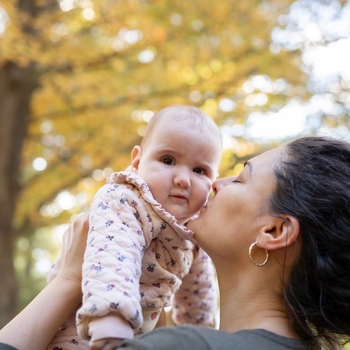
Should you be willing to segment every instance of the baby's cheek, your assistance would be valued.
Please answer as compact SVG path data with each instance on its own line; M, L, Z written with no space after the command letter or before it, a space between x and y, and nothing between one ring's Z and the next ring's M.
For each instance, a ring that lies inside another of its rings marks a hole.
M202 208L202 207L206 205L210 192L209 190L207 191L203 191L203 196L202 194L201 198L198 198L198 204L199 208L198 210Z

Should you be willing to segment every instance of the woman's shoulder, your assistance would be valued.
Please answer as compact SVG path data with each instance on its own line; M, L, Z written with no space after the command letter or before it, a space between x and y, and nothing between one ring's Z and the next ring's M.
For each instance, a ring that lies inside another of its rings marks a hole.
M263 329L254 329L250 330L244 330L231 334L243 345L248 346L248 348L270 349L277 350L291 349L296 350L306 350L310 348L306 343L298 339L285 337Z
M140 339L129 341L123 344L123 349L157 350L164 349L170 350L174 349L189 350L201 349L214 350L244 350L248 349L271 350L284 350L288 349L299 350L305 350L309 348L302 342L296 339L286 338L265 330L260 329L250 330L243 330L235 333L231 333L198 326L185 325L172 328L161 328L144 335Z

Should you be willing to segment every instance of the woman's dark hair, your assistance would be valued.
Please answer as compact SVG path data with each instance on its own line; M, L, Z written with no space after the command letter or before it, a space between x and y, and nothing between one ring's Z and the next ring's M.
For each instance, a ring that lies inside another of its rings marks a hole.
M296 218L300 225L301 251L296 265L292 268L285 289L285 299L289 308L291 321L295 330L304 340L309 341L313 349L318 349L321 345L326 349L337 349L341 342L350 341L350 143L325 137L315 136L299 138L286 145L286 150L281 162L274 170L276 178L276 186L271 199L271 209L278 214L287 214Z

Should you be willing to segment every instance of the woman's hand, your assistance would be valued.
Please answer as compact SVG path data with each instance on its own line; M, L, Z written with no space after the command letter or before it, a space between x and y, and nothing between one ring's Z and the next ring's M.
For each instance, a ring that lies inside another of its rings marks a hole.
M16 317L0 330L0 343L9 344L19 350L27 350L30 343L30 349L46 349L53 336L62 324L81 301L81 290L82 266L88 231L88 212L76 218L70 225L64 235L61 259L61 267L58 274L32 301L26 308L19 313Z
M76 281L80 288L81 281L82 277L82 267L87 238L88 229L89 225L89 214L88 212L79 216L73 221L65 232L63 238L61 257L60 268L59 272L56 278L67 279L72 281Z

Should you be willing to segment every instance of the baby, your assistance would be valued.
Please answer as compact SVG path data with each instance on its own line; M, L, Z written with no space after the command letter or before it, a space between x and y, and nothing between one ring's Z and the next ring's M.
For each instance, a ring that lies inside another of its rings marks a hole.
M131 153L132 162L127 171L113 173L102 188L95 194L90 211L90 228L83 266L83 301L75 316L79 335L90 342L94 349L113 348L118 346L123 339L148 332L154 328L164 307L172 305L172 319L177 324L191 323L212 327L214 323L216 300L213 269L209 258L195 243L192 232L186 229L185 224L205 205L213 182L217 175L222 149L222 141L219 129L210 117L197 108L188 106L172 106L163 109L154 115L147 126L145 135L140 145L135 146ZM88 349L87 343L72 331L68 320L50 344L49 349Z

